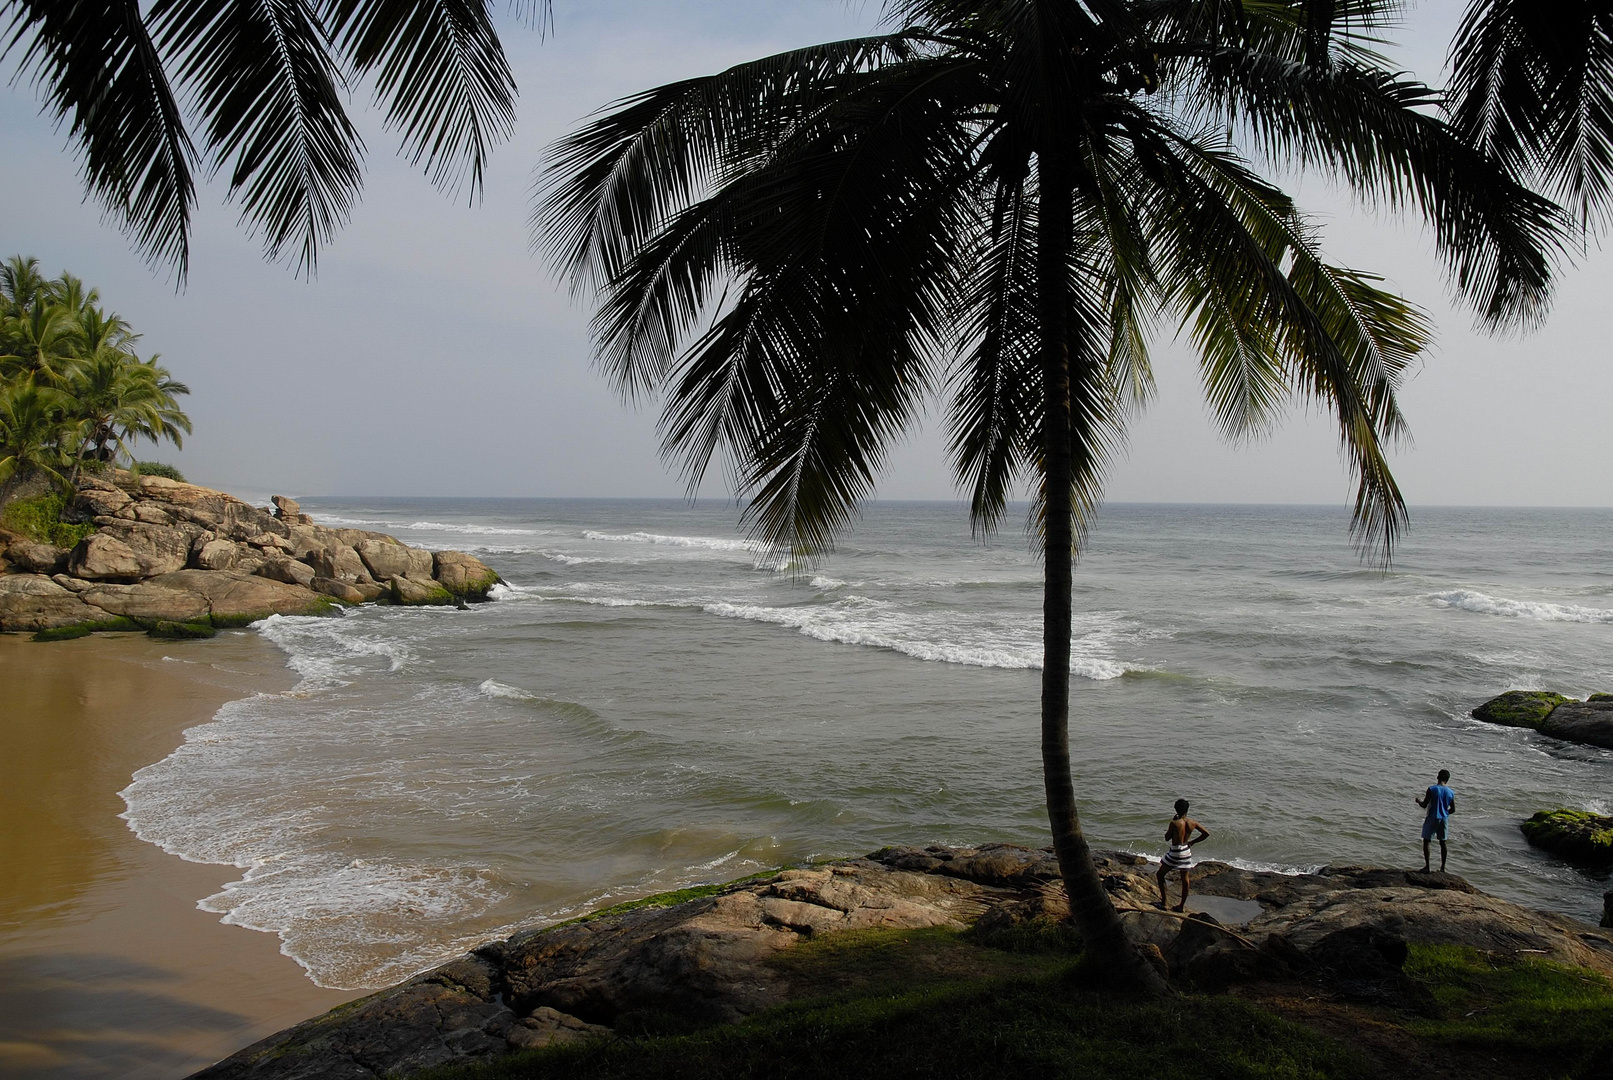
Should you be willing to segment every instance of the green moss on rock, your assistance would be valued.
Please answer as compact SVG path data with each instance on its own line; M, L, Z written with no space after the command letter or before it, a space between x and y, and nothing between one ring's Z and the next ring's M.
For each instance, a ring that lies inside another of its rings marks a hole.
M1613 863L1613 817L1597 815L1586 811L1561 808L1553 810L1538 812L1519 826L1530 843L1572 862L1594 865Z
M37 631L32 637L33 641L42 642L72 640L100 632L137 632L142 628L130 619L119 616L107 619L80 623Z
M1473 717L1482 721L1508 726L1538 729L1556 707L1573 699L1551 691L1513 690L1502 694L1471 710Z
M202 639L216 636L217 630L210 624L197 622L185 623L162 620L155 620L147 626L147 634L153 638L168 639Z

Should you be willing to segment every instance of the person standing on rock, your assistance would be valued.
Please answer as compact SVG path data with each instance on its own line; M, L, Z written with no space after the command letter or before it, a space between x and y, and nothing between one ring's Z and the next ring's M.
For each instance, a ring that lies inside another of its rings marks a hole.
M1441 860L1440 873L1446 872L1448 819L1455 810L1455 792L1446 784L1450 778L1450 770L1442 769L1438 772L1436 784L1427 788L1423 796L1415 800L1418 806L1427 808L1422 829L1422 843L1424 858L1423 872L1430 872L1430 840L1436 836L1440 842Z
M1178 799L1174 805L1175 815L1168 825L1165 837L1170 847L1161 862L1157 877L1161 896L1160 907L1168 907L1167 875L1173 871L1179 871L1181 876L1181 901L1174 910L1183 913L1190 889L1190 870L1194 864L1192 845L1208 838L1211 834L1199 822L1186 816L1190 805L1187 799Z

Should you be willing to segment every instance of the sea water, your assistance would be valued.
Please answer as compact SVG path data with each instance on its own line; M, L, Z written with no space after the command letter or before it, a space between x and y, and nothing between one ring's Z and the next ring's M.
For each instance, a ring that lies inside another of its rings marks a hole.
M810 565L782 565L740 534L732 505L650 501L308 499L303 507L322 523L384 530L416 545L476 552L507 579L493 602L468 609L362 607L341 618L271 618L251 628L284 651L297 687L228 704L168 758L141 770L123 794L137 835L187 859L239 868L201 906L240 926L272 932L318 984L346 988L385 986L490 938L646 893L895 844L1047 843L1039 760L1040 562L1014 521L988 544L973 538L957 504L872 503L833 553ZM1249 867L1302 871L1328 864L1421 865L1417 795L1446 767L1458 796L1449 868L1496 895L1595 921L1607 882L1528 847L1517 824L1535 810L1563 805L1610 812L1613 753L1472 721L1470 708L1507 688L1551 688L1575 696L1613 688L1613 511L1420 509L1388 573L1363 565L1349 544L1347 513L1336 508L1121 505L1104 508L1075 574L1071 750L1083 823L1094 844L1157 855L1174 799L1185 796L1213 835L1197 854Z

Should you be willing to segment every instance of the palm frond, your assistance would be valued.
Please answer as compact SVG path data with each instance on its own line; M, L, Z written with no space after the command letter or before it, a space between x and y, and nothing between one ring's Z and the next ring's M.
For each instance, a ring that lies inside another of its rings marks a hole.
M59 123L65 123L78 150L85 188L129 236L148 262L172 266L183 283L189 266L190 215L195 196L192 171L195 154L167 76L137 0L112 0L99 4L61 2L57 0L7 0L12 17L4 52L21 47L20 71L27 72Z
M207 145L218 169L228 163L230 197L240 201L242 221L261 233L269 258L279 258L292 247L298 270L314 271L319 250L348 219L362 181L360 136L343 109L339 91L340 76L334 67L325 31L308 0L242 0L222 5L210 0L157 0L149 14L163 48L176 54L178 76L187 84L207 125Z

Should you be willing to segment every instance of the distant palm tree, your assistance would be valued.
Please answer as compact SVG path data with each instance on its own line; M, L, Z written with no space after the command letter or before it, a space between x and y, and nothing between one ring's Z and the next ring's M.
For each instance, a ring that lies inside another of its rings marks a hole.
M0 377L29 379L39 384L61 386L68 380L82 352L82 343L77 313L65 305L47 300L41 292L21 313L0 317Z
M149 259L187 274L196 170L227 173L229 198L240 201L242 223L261 235L269 258L292 252L299 269L314 269L319 248L347 220L362 183L363 143L343 104L350 85L368 79L389 127L402 133L403 151L438 184L455 190L468 178L472 199L479 193L487 155L512 132L516 89L486 0L108 0L0 0L0 20L9 20L11 49L79 150L85 184ZM548 0L515 0L514 8L536 21L547 17ZM183 93L196 122L188 126L179 93Z
M191 421L178 406L176 397L190 393L188 387L172 380L167 370L156 364L156 356L144 362L128 353L112 348L103 348L83 360L66 388L72 399L71 415L82 423L68 481L75 485L83 461L112 462L120 451L132 466L135 458L128 443L142 437L159 443L166 440L181 448L184 434L192 432Z
M1330 264L1293 202L1240 155L1233 138L1283 165L1321 168L1386 205L1409 205L1426 215L1460 289L1492 325L1538 316L1547 299L1556 207L1522 189L1426 110L1436 95L1381 68L1365 47L1389 4L1157 0L895 0L896 32L785 53L638 94L561 143L533 225L577 285L602 291L594 326L600 362L626 395L664 394L663 445L698 486L716 454L727 455L754 537L800 553L826 550L869 493L891 443L912 428L931 393L948 394L951 459L979 531L996 528L1014 491L1034 491L1033 528L1045 559L1041 716L1043 775L1054 847L1086 948L1118 983L1158 987L1159 979L1128 945L1080 829L1068 742L1072 559L1133 410L1152 390L1148 345L1161 327L1180 326L1198 351L1207 397L1223 430L1234 436L1265 430L1292 397L1326 406L1359 481L1353 524L1364 546L1386 555L1406 513L1382 446L1405 429L1394 395L1399 375L1428 339L1426 318L1367 274Z
M67 487L68 481L61 471L66 464L63 443L71 441L80 425L72 418L72 397L52 387L23 383L11 386L0 386L0 492L14 482L43 474L59 486Z
M1613 206L1613 5L1606 0L1472 0L1453 44L1450 113L1456 126L1467 138L1552 196L1575 209L1583 225L1605 224Z

